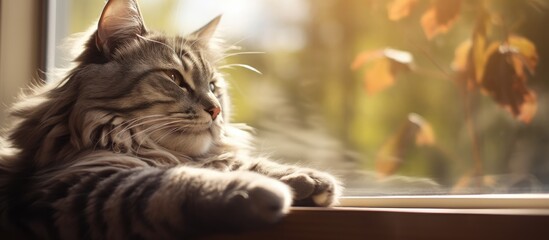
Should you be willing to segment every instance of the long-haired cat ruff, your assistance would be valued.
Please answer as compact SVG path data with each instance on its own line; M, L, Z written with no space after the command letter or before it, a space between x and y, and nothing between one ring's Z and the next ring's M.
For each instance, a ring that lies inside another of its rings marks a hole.
M21 98L11 111L14 121L0 141L0 230L2 239L176 239L217 231L235 231L263 226L278 221L288 212L291 205L308 206L331 206L341 191L337 182L331 175L311 169L279 164L250 154L249 134L229 122L230 107L225 81L216 67L223 55L211 46L210 40L220 20L219 16L189 36L168 36L146 29L136 0L111 0L106 3L95 30L76 59L76 66L63 78L34 89L32 93Z

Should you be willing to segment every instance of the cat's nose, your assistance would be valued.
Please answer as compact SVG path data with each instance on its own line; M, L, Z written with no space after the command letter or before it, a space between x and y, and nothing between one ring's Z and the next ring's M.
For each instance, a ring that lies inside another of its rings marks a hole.
M215 120L221 111L221 108L216 106L214 107L212 107L208 109L205 109L205 111L209 113L212 118L212 120Z

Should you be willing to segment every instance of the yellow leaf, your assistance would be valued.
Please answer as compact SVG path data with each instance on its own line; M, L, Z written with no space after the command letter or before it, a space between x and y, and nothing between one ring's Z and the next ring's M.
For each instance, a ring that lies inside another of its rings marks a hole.
M471 52L473 44L471 40L466 40L459 45L455 50L453 62L451 63L451 67L458 75L456 76L457 80L463 83L467 90L471 90L475 89L476 85L477 85L475 79Z
M394 0L387 5L388 11L388 15L389 19L393 21L397 21L408 16L413 8L417 5L417 0Z
M463 42L456 48L456 49L454 53L454 58L452 63L451 64L452 69L457 72L466 72L468 69L469 54L471 50L472 45L472 41L471 40L467 40Z
M532 42L525 38L517 35L511 35L508 40L508 44L520 54L522 60L529 72L533 74L537 65L539 58L535 45Z

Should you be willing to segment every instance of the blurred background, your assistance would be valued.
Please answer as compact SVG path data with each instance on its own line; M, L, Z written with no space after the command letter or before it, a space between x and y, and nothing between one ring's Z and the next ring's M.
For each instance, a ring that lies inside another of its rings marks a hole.
M188 34L218 15L224 15L217 35L229 46L239 46L229 51L223 70L230 85L233 107L232 122L244 122L257 129L256 144L258 151L280 161L323 169L337 175L346 185L346 195L509 193L549 192L549 31L545 30L549 23L549 2L542 0L435 0L163 0L139 0L147 28L173 34ZM47 42L44 68L65 67L72 58L62 46L65 38L71 34L84 31L95 23L105 2L101 0L60 0L47 2ZM257 73L236 64L248 65L262 72Z

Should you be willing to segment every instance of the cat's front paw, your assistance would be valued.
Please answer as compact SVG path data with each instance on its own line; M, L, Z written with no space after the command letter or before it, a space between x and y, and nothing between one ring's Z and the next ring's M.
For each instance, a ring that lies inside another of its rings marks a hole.
M232 223L244 228L253 227L275 223L288 213L292 202L292 194L290 188L285 184L277 180L253 173L239 173L238 180L240 182L239 186L227 195L226 203L231 212L235 213L234 216L238 216Z
M311 169L299 168L297 170L280 178L281 181L292 187L294 194L294 205L299 206L329 206L337 204L337 199L340 195L341 191L341 187L338 181L334 177L329 174Z

